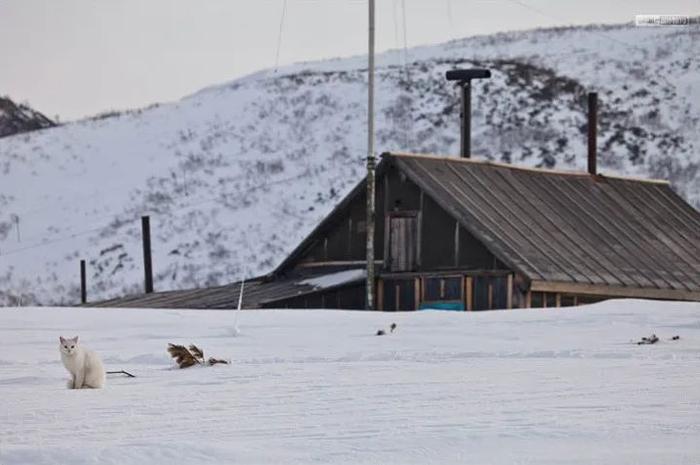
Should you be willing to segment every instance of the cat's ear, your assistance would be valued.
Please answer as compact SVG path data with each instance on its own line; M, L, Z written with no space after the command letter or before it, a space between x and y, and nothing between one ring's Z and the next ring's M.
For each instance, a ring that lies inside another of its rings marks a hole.
M75 341L73 342L77 344L79 339L79 337L77 336L71 340Z
M66 339L61 336L59 338L61 344L65 343L66 341Z

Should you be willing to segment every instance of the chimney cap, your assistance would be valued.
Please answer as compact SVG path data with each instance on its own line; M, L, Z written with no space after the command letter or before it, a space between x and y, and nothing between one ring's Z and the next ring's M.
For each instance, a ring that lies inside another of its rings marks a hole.
M450 70L446 72L446 79L449 81L468 81L472 79L482 79L491 77L491 72L489 69L475 68L470 69L464 69Z

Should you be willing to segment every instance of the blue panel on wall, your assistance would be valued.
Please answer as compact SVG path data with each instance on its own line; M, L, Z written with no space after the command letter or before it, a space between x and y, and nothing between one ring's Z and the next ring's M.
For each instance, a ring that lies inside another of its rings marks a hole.
M435 310L458 311L465 311L464 304L461 302L424 302L420 304L419 310Z

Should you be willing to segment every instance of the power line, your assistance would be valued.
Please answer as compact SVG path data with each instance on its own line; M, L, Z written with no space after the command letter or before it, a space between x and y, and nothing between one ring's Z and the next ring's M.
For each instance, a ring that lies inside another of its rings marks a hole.
M453 22L452 5L451 0L446 0L447 13L448 25L449 25L450 39L453 40L455 39L454 26Z
M402 55L401 57L400 45L399 32L397 16L397 10L398 0L394 0L392 4L392 16L394 29L395 48L397 52L397 55L399 59L399 65L401 65Z
M407 34L407 30L406 11L405 0L401 0L402 13L403 31L403 40L404 56L405 64L408 65L408 55Z
M277 47L275 61L274 72L276 73L278 69L280 52L281 48L283 30L287 7L287 0L283 0L283 3L281 16L278 35Z
M56 238L52 240L46 240L39 244L36 244L16 249L12 249L9 251L0 253L0 256L6 256L24 252L56 243L72 239L81 236L102 230L105 227L103 226L96 228L80 231L70 235Z
M412 129L412 101L410 93L412 87L411 76L409 66L407 32L406 9L405 0L401 0L403 34L404 76L405 74L407 101L408 107L404 117L404 150L410 150L409 144L410 138L409 134Z

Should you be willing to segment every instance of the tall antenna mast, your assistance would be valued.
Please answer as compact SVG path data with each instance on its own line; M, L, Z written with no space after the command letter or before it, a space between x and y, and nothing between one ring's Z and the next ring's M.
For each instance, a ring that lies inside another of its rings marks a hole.
M367 268L366 285L366 310L374 310L374 283L375 279L374 260L375 203L375 167L374 144L374 64L375 20L375 0L369 0L369 42L368 65L368 144L367 167L367 191L366 246L366 264Z

